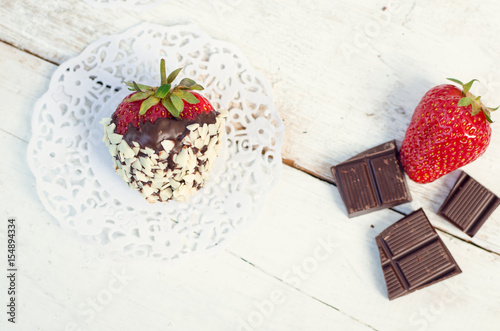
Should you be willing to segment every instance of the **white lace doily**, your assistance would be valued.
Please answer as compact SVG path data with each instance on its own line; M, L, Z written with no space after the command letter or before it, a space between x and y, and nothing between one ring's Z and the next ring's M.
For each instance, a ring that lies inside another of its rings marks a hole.
M62 227L85 239L99 244L119 256L132 257L145 257L162 260L174 260L193 253L210 252L221 246L240 229L256 218L270 189L276 184L282 166L281 151L284 128L273 104L270 86L260 73L251 67L240 51L230 44L212 39L197 28L189 25L168 27L144 23L118 35L104 37L89 46L78 56L61 65L53 75L48 91L40 98L35 106L32 124L33 134L28 149L28 160L37 182L37 188L41 201ZM123 80L154 84L160 81L159 64L161 57L166 60L167 72L183 66L179 79L189 75L205 87L203 94L210 99L215 108L225 108L229 110L226 126L225 143L210 179L204 188L187 203L148 204L137 192L130 190L114 171L108 150L102 141L103 129L99 122L104 117L109 117L122 97L129 93Z

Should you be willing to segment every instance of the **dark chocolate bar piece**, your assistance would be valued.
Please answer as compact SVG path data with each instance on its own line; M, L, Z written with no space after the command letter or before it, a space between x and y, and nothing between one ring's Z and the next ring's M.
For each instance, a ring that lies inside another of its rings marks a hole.
M377 210L391 207L411 201L411 197L406 180L405 175L399 160L395 141L393 140L375 147L359 154L331 168L334 177L342 199L346 207L349 218Z
M436 214L447 220L471 237L475 235L488 218L500 204L500 198L486 188L474 179L464 172L462 172L454 186Z
M386 229L376 237L376 243L378 247L389 299L391 300L436 283L445 279L461 273L461 270L440 238L428 220L423 210L419 209L403 218Z

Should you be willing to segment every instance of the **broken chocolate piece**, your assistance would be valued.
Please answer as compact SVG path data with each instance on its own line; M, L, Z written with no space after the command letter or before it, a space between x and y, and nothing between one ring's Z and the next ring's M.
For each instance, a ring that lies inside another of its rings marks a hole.
M376 243L378 247L389 299L393 299L405 295L461 273L461 270L440 238L435 230L429 222L423 210L419 209L403 218L386 229L376 237Z
M438 211L437 214L447 220L471 237L475 235L488 218L500 204L500 198L486 188L474 179L464 172L462 172L454 186Z
M331 168L334 177L342 199L345 205L350 218L373 211L391 207L411 201L411 196L408 187L403 169L399 161L395 142L394 140L370 149L355 156Z

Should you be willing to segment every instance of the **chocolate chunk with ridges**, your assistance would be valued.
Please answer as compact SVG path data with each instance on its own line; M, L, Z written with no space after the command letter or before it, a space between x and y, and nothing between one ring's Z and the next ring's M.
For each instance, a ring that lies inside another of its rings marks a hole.
M461 270L440 238L428 220L423 210L419 209L390 226L376 237L376 242L380 255L382 268L387 288L389 300L405 295L461 273Z
M346 207L349 217L353 217L377 210L391 207L411 201L411 197L406 180L405 174L399 161L395 141L393 140L372 148L353 157L344 162L332 167L331 169L342 199Z
M500 204L500 198L493 193L463 171L454 186L440 208L437 213L471 237L475 235L488 218Z

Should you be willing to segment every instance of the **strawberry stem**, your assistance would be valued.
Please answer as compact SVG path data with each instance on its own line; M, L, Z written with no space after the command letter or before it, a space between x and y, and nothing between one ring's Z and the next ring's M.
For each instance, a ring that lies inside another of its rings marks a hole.
M484 106L481 101L480 96L476 97L471 93L469 92L473 84L478 79L473 79L467 83L463 83L459 80L452 78L446 78L449 80L461 86L462 88L462 92L463 98L460 99L457 106L462 107L467 107L471 104L471 108L470 112L472 116L474 116L481 112L483 113L485 117L488 122L492 123L490 115L490 111L499 108L489 108Z
M161 59L160 64L160 69L161 81L161 85L163 85L167 84L166 71L165 64L165 60L163 59Z
M127 102L131 102L143 100L140 108L139 115L143 115L152 107L161 102L164 107L175 117L179 117L184 107L184 101L190 104L197 104L199 101L191 92L195 90L203 90L204 88L193 80L189 78L183 78L177 86L171 86L172 82L176 79L182 68L179 68L170 73L167 78L166 71L165 60L161 58L160 65L161 86L157 87L153 87L136 83L135 81L131 82L124 82L128 86L130 90L138 92L126 99Z

